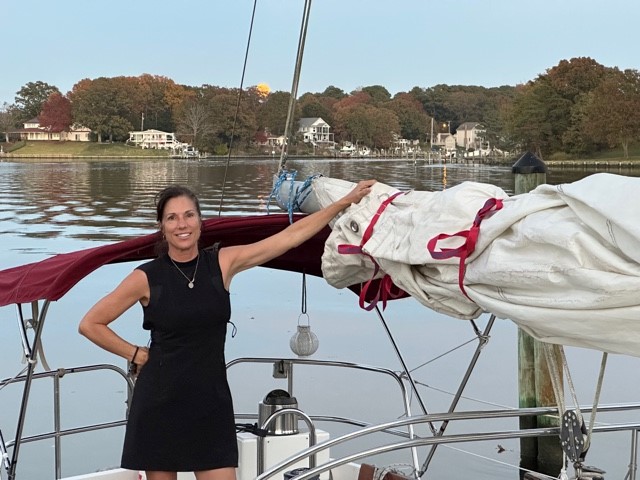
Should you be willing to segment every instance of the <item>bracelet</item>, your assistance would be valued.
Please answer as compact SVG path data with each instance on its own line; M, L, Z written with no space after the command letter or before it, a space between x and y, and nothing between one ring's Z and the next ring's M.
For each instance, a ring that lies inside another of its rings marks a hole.
M135 359L139 350L140 347L138 346L136 346L134 353L131 359L131 363L135 363Z

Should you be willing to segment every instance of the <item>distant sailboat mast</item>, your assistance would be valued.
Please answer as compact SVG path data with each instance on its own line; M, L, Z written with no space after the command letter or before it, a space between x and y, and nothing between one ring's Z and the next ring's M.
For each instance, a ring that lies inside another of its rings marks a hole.
M431 124L430 141L430 148L432 151L433 146L433 142L434 126L434 120L432 116L431 120Z

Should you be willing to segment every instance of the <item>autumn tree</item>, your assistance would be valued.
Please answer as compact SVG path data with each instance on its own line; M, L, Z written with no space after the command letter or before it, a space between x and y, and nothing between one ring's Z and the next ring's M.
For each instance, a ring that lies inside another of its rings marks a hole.
M344 140L348 139L353 142L369 146L375 148L389 148L394 140L394 134L399 136L400 130L400 124L398 118L394 112L388 109L366 104L357 104L341 109L336 112L336 133Z
M397 116L400 126L400 134L403 138L415 140L424 140L429 129L431 119L424 111L421 104L416 98L409 94L405 93L399 93L387 105Z
M332 95L325 95L325 93L305 93L298 101L301 112L300 116L306 118L311 118L320 117L330 125L333 126L335 122L334 117L334 106L340 100ZM339 98L344 98L344 93L341 97Z
M17 93L15 99L15 105L18 122L23 122L38 117L44 104L52 93L60 93L58 88L41 81L35 82L29 82L22 87Z
M588 93L597 87L602 81L611 69L600 64L594 60L588 57L578 57L567 60L562 60L555 66L547 70L545 76L548 80L551 87L560 95L574 104L581 95Z
M635 140L640 140L640 72L631 69L623 71L614 69L591 93L585 107L584 127L587 133L597 140L605 141L612 147L620 144L624 153L624 158L628 158L629 144Z
M176 121L179 109L186 101L190 95L185 87L178 85L172 80L166 77L156 75L144 74L138 77L134 77L134 81L138 84L136 90L139 95L138 103L139 115L144 114L144 127L151 128L171 132L176 129Z
M39 116L40 125L52 132L61 132L69 128L72 123L71 101L59 92L54 92L49 97L43 106Z
M99 142L108 137L112 141L116 140L123 141L128 138L128 132L134 128L129 119L133 110L133 99L130 90L120 78L111 78L101 77L93 80L86 79L79 82L74 86L69 96L72 103L72 111L75 122L89 128L97 134Z
M567 119L566 128L563 132L559 132L560 145L559 149L568 153L590 153L598 148L598 141L586 134L582 126L584 119L584 109L586 102L586 98L603 80L611 69L602 65L588 57L579 57L566 60L562 60L555 66L549 69L539 77L540 81L547 82L556 93L567 101L565 105L566 111L563 116Z
M371 96L367 93L362 91L357 91L345 97L344 97L335 103L333 108L335 112L337 112L343 109L349 108L353 107L357 105L367 104L371 104L372 100Z

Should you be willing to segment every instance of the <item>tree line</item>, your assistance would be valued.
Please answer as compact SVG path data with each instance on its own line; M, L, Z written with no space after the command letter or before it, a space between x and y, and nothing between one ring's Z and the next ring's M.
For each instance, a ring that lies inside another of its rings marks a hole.
M296 101L294 124L301 117L322 117L331 127L336 142L352 141L374 148L389 149L397 137L429 143L432 133L453 132L462 122L477 122L484 126L484 140L492 147L508 151L530 150L543 158L555 153L580 156L620 146L627 158L630 144L640 140L640 72L603 66L587 56L562 61L526 84L488 88L479 86L441 85L426 88L418 87L393 95L382 85L365 86L348 93L333 85L318 93L305 93ZM145 74L137 77L106 77L79 80L66 95L56 87L41 81L29 82L18 91L13 104L4 103L0 110L0 131L7 132L19 127L27 120L38 116L41 125L54 132L63 130L74 124L86 126L94 132L97 141L127 141L129 131L152 128L175 133L181 141L190 143L202 151L225 155L232 141L234 146L247 152L268 135L278 136L284 133L290 94L282 91L267 93L255 86L241 90L205 84L197 87L178 84L166 77Z

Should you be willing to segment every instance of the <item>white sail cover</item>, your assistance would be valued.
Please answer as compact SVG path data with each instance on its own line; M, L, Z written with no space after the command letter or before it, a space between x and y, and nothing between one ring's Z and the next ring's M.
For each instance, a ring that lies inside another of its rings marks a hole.
M380 268L377 278L387 274L394 283L430 309L461 319L473 319L485 311L510 319L534 337L545 342L591 348L609 352L640 356L640 178L597 173L575 183L554 186L543 185L528 193L510 197L499 188L491 185L469 182L438 192L412 191L402 193L385 206L383 202L398 190L380 183L376 184L371 194L345 211L334 223L322 259L323 274L329 283L338 288L368 281L374 273L374 259ZM314 180L312 191L301 207L305 211L314 211L342 196L355 185L349 182L321 177ZM346 253L342 245L362 246L362 253ZM448 258L436 258L443 253L458 253ZM475 245L468 238L476 233ZM477 215L485 206L486 214Z

